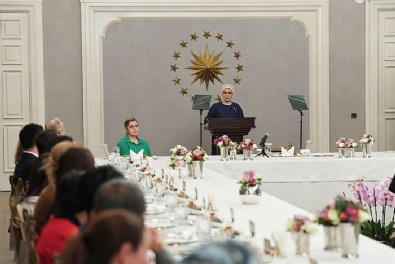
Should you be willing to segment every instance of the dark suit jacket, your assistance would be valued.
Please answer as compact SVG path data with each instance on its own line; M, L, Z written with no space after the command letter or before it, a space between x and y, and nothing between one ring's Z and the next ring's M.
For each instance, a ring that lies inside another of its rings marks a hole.
M30 153L23 152L23 153L20 160L16 166L14 172L14 183L16 183L19 178L22 178L24 183L29 179L33 166L34 166L38 159L36 156Z

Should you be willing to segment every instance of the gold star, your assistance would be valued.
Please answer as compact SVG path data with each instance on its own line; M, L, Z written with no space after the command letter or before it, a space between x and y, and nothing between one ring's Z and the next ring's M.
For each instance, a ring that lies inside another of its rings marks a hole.
M235 83L236 84L240 84L241 80L238 76L237 77L233 79Z
M219 61L222 52L214 56L214 52L210 53L206 44L205 53L197 55L191 52L195 59L194 61L191 61L193 65L185 68L188 69L193 70L193 73L190 75L195 75L195 77L191 84L192 84L198 80L200 80L201 85L204 81L208 91L209 81L213 84L215 79L222 83L222 81L219 77L219 75L223 75L222 70L229 68L222 65L223 61Z
M238 51L239 52L234 52L234 57L238 60L241 56L240 52Z
M184 97L187 93L188 95L187 88L181 88L180 94L181 93Z
M191 41L196 41L199 36L198 35L197 36L195 32L194 34L190 35L191 37Z
M196 96L194 95L195 96L191 96L191 101L195 101L196 100Z
M221 41L219 40L223 41L223 34L218 33L215 37L216 39L217 37L217 41Z
M207 40L210 36L211 37L210 31L204 31L203 37L204 36Z
M223 101L222 100L221 96L219 95L218 94L215 100L217 100L219 102Z
M174 85L178 85L176 84L180 85L180 83L181 79L177 77L174 79L173 78Z
M176 61L178 58L182 58L180 56L180 52L174 52L173 56Z
M232 46L235 44L231 41L227 42L225 43L227 43L227 47L232 48Z
M238 72L243 71L243 69L244 65L242 65L238 64L236 68Z
M182 42L181 42L178 44L182 47L180 48L187 48L187 43L189 42L185 42L183 39Z
M171 71L177 72L175 71L179 68L176 66L176 64L172 65L170 65L171 67Z

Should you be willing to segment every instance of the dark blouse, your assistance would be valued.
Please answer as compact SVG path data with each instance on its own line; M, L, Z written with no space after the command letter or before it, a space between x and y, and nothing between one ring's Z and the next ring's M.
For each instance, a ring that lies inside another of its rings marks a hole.
M208 113L204 121L205 124L209 123L208 122L208 118L243 118L244 116L243 111L240 106L239 104L233 102L229 105L226 105L221 102L220 102L213 104L210 108Z

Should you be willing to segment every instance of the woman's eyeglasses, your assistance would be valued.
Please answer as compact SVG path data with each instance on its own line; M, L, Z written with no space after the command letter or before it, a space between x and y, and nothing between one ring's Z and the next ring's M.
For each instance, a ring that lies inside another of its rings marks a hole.
M224 92L221 94L232 94L232 92Z

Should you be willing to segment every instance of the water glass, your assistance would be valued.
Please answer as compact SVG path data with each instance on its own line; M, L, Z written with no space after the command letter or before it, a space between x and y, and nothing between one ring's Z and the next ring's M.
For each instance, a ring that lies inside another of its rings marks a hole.
M211 222L209 218L205 216L201 217L199 217L197 221L197 227L199 236L203 239L207 239L206 240L210 238L211 230Z
M118 154L120 153L120 150L119 145L118 147L117 145L113 147L113 153Z

